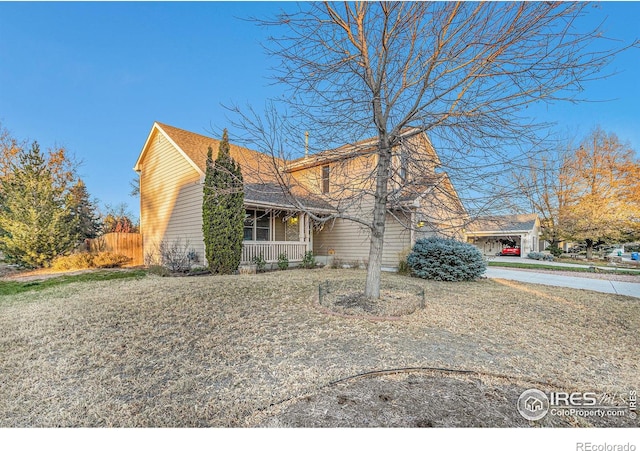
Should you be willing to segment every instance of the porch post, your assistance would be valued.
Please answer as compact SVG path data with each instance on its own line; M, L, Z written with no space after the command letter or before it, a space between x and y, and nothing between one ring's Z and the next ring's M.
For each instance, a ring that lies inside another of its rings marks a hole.
M417 224L416 221L416 214L415 210L411 210L410 221L410 247L413 248L416 238L416 232L415 228Z
M303 213L303 218L304 226L304 241L306 244L307 251L312 251L312 242L311 221L309 215L305 213Z
M269 225L270 223L269 232L269 240L271 241L275 241L275 216L272 210L269 213Z
M299 238L299 241L302 242L306 241L305 222L305 217L306 215L302 212L301 211L298 215Z

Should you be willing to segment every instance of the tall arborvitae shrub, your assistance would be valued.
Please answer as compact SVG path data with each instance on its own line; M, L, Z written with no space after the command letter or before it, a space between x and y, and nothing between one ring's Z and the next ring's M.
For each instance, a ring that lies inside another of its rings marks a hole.
M227 132L225 128L216 160L212 160L212 148L208 148L207 164L204 188L203 211L203 232L205 244L205 256L212 273L227 274L233 273L238 267L241 259L244 220L245 214L244 204L243 181L240 166L231 158Z

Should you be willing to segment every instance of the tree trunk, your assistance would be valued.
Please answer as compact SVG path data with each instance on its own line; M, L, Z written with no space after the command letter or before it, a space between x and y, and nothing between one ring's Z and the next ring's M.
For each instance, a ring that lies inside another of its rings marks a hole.
M592 258L593 252L593 244L594 244L593 240L589 239L587 239L586 242L586 257L588 260Z
M365 286L365 297L372 299L378 299L380 295L381 270L383 251L386 216L389 174L391 162L391 150L386 135L381 135L378 154L378 163L376 175L376 190L374 198L374 205L367 276Z

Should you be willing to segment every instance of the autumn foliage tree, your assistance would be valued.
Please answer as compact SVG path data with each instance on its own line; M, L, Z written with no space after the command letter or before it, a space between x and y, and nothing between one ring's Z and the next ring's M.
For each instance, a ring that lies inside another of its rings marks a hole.
M568 141L558 149L547 152L544 157L529 159L526 169L515 175L510 181L515 187L515 204L520 200L526 210L535 212L540 216L544 239L553 244L568 240L586 243L588 259L592 257L594 245L599 242L631 241L640 238L640 196L638 178L640 164L631 148L614 134L606 132L598 127L577 146Z
M558 219L560 227L564 232L565 238L576 241L585 241L587 250L587 258L591 258L594 244L598 242L617 242L640 236L640 200L637 196L639 182L637 176L640 163L635 157L634 151L626 144L621 142L616 135L597 128L581 143L580 147L563 161L560 183L564 186L566 203L559 212Z
M122 203L115 206L107 205L107 211L102 220L101 233L139 233L139 227L132 218L131 214L128 210L127 203Z

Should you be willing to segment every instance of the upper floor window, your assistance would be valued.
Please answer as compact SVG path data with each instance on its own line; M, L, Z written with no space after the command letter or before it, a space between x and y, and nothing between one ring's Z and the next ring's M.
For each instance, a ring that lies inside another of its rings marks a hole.
M330 189L330 167L329 165L326 165L322 166L322 192L325 193L329 193Z
M408 164L409 156L407 150L403 147L401 148L400 157L400 177L401 181L405 182L407 180Z

